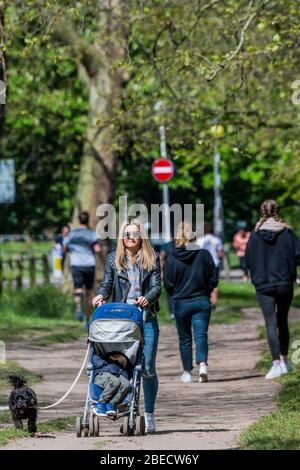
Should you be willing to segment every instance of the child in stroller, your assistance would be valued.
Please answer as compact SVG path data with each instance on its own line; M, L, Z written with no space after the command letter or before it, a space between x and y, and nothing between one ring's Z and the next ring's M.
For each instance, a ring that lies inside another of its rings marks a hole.
M101 358L98 354L94 353L92 357L92 362L95 373L94 383L103 389L98 402L93 408L93 413L98 416L113 416L117 414L117 405L121 403L130 390L130 383L131 369L130 364L125 354L113 351L105 356L105 358Z

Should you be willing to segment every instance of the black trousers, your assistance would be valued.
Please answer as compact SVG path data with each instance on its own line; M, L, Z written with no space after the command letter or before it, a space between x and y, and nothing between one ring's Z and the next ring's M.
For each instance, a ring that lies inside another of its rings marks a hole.
M267 331L267 337L273 360L279 359L281 355L287 355L289 346L288 312L293 299L293 285L287 286L280 286L257 291L256 296L263 313Z

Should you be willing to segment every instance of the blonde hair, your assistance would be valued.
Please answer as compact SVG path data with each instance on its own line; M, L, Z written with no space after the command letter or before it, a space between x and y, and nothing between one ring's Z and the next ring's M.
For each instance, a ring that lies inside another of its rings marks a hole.
M192 227L191 227L190 223L186 222L187 221L183 221L181 222L180 222L177 228L175 245L177 246L175 247L182 247L186 246L190 242L195 240L195 237L192 231Z
M126 249L124 245L123 238L123 234L125 230L128 225L135 225L139 227L141 241L141 245L137 256L140 266L147 271L151 271L155 266L155 253L151 245L146 231L142 223L137 219L128 220L122 223L119 233L117 244L116 253L116 266L118 270L126 269Z

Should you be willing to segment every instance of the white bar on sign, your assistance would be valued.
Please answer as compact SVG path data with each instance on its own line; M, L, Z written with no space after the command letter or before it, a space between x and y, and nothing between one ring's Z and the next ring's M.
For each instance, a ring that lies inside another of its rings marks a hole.
M168 174L173 172L168 168L157 168L159 169L154 169L153 172L155 174Z

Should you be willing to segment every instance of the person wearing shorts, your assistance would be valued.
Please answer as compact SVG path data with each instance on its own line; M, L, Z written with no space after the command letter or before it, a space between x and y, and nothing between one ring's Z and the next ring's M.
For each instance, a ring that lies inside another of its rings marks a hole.
M64 251L70 251L70 262L74 288L74 297L76 308L76 316L80 321L84 320L84 316L82 304L85 288L86 294L85 319L87 326L89 320L92 308L92 301L94 294L93 289L96 263L95 254L100 253L100 247L97 234L89 228L89 215L86 211L79 214L79 227L71 231L65 239L64 242Z

